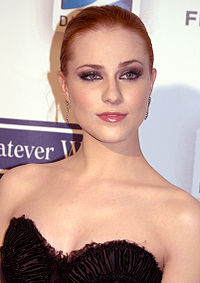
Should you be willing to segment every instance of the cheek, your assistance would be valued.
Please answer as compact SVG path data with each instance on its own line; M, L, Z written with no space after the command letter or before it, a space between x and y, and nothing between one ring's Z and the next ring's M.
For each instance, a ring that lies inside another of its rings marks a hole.
M127 102L130 107L135 109L136 110L140 110L146 107L148 94L148 88L147 84L141 83L136 84L138 85L134 85L127 90L128 92L127 98Z
M83 90L83 86L81 91L81 87L76 86L76 87L73 88L73 87L69 90L70 92L70 98L71 106L72 110L75 115L75 116L82 112L87 113L90 108L91 108L94 103L92 100L92 96L87 92L89 91Z

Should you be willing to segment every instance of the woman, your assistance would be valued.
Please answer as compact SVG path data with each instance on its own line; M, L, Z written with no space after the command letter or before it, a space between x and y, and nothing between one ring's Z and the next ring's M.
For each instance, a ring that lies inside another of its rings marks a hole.
M0 225L2 268L6 282L127 282L200 283L200 207L198 201L184 191L172 185L157 173L146 161L141 151L138 136L138 128L147 116L151 93L156 76L156 71L153 67L153 53L150 39L143 24L137 16L117 6L87 7L69 22L65 32L61 53L61 68L58 78L67 101L70 105L77 120L83 130L83 142L78 152L73 156L64 160L50 164L22 166L7 173L1 182L0 199L1 210Z

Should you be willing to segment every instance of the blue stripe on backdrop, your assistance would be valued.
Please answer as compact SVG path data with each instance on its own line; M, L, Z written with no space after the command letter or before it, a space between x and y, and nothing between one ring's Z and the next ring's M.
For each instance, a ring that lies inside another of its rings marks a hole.
M37 121L30 121L10 119L0 119L0 169L8 169L20 165L28 163L45 163L55 161L71 155L77 151L81 143L82 139L81 131L79 126L75 124L70 124L70 127L64 123L43 122Z

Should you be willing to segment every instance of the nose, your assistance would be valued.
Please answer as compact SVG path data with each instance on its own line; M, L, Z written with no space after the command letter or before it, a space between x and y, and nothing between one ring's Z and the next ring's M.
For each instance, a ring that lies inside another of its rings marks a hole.
M122 103L123 101L123 97L120 90L119 85L116 79L114 78L112 79L108 79L106 83L105 84L105 88L102 95L102 99L104 103L117 105Z

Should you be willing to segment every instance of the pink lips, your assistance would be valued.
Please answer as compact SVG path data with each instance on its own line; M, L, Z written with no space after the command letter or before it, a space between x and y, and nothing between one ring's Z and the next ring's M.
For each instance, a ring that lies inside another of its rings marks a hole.
M115 123L120 121L125 118L125 116L128 114L124 114L119 112L103 112L103 113L96 115L104 121L111 123Z

